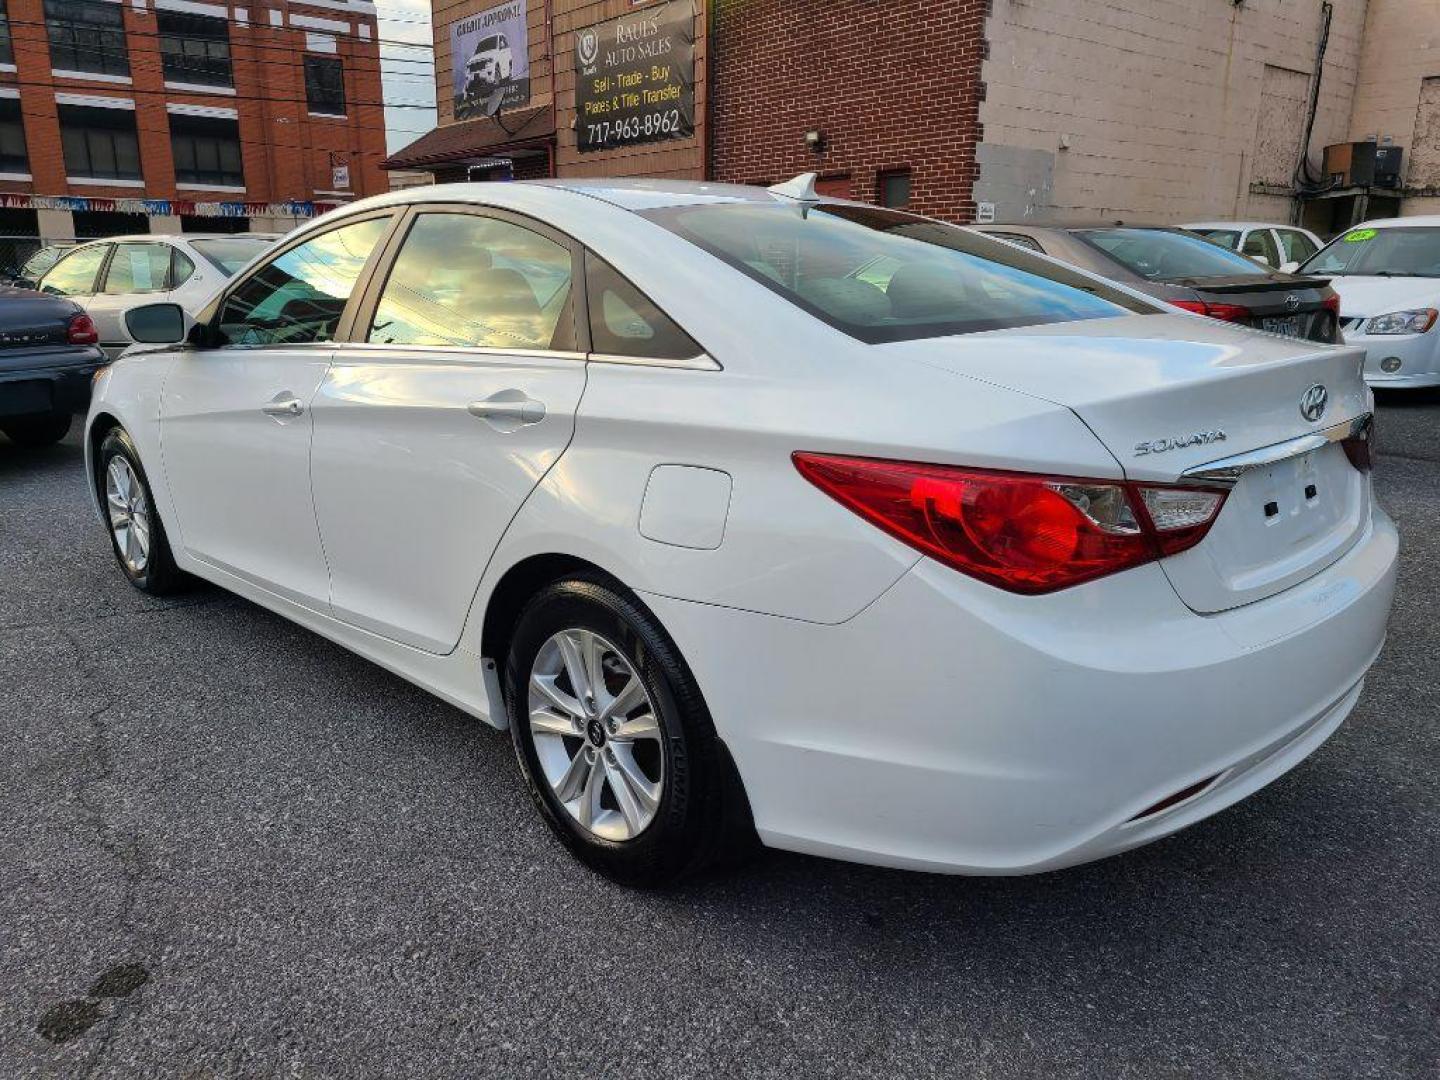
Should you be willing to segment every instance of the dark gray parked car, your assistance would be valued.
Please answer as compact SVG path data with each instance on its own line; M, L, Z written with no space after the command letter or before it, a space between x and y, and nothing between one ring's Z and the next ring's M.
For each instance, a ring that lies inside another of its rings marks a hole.
M38 446L56 442L68 432L73 414L88 407L93 374L108 361L100 348L95 325L77 304L66 298L0 285L0 431L20 446Z
M987 224L976 230L1105 276L1190 311L1276 333L1328 343L1340 343L1338 324L1339 299L1326 278L1283 274L1187 231L1176 228L1108 225L1051 227Z

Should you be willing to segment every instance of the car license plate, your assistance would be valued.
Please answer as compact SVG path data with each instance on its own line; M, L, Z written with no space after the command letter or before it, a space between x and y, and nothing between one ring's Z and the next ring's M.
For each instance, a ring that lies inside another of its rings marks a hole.
M1302 337L1302 316L1285 316L1283 317L1266 317L1261 319L1261 328L1265 331L1289 337Z
M34 380L0 384L0 415L10 416L49 413L52 409L52 389L50 381Z

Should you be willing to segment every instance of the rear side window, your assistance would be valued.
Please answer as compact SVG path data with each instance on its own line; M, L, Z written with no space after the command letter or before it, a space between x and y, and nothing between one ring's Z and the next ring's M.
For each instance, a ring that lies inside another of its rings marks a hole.
M371 343L546 350L573 345L573 313L569 303L572 281L571 249L510 221L470 214L430 213L419 215L400 249L377 306L368 338Z
M1284 255L1284 261L1302 262L1319 250L1306 234L1290 229L1277 229Z
M1239 254L1222 249L1215 244L1186 233L1161 229L1113 228L1092 230L1075 230L1073 234L1133 272L1149 280L1163 280L1260 274L1261 270L1254 262Z
M263 238L232 237L234 238L193 240L191 246L227 277L231 277L271 246L273 241Z
M1054 265L1023 250L953 226L887 209L823 203L809 207L778 202L734 202L670 207L645 212L645 216L727 263L799 308L864 342L878 343L1157 311L1151 306L1078 271Z
M108 296L161 291L166 290L170 264L170 247L154 243L122 243L115 246L115 253L107 269L104 291Z
M1238 231L1230 230L1202 228L1191 230L1204 237L1211 242L1232 250L1238 249L1241 235Z
M88 295L94 292L97 275L109 249L109 245L98 245L77 250L66 256L55 264L45 275L40 285L42 291L63 296Z
M247 279L225 301L218 324L225 343L252 347L333 341L349 298L369 257L391 223L388 216L358 222L330 230L280 254Z
M170 288L177 288L186 283L194 273L196 268L194 262L183 252L176 247L172 251L172 260Z
M585 259L591 345L594 352L607 355L651 359L690 360L703 352L699 345L630 282L597 256L587 251Z

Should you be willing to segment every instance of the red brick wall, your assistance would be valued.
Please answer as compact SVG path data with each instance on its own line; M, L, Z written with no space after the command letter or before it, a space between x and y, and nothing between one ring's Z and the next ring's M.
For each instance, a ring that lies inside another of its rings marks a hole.
M833 181L849 181L850 198L877 202L877 175L884 170L909 168L913 182L909 210L957 221L972 221L982 51L986 0L712 0L712 179L744 183L775 182L812 170ZM808 150L803 137L812 128L825 135L824 152Z
M165 88L155 13L123 4L132 82L127 85L97 80L52 78L42 0L8 0L18 74L0 73L0 85L20 85L32 182L0 182L0 191L24 191L39 195L178 198L200 202L237 201L331 200L332 179L331 162L350 165L350 191L357 197L389 191L388 175L379 167L386 154L376 18L302 3L272 4L288 13L350 23L351 33L336 36L338 54L345 68L346 118L310 117L306 103L303 62L307 36L303 29L270 25L267 6L249 4L250 23L244 27L232 18L229 28L235 88L235 95L182 91ZM118 187L100 182L67 185L54 95L58 92L134 99L145 188ZM245 194L176 189L166 106L171 103L221 107L237 110L246 184ZM353 28L363 20L371 29L371 41L362 40Z

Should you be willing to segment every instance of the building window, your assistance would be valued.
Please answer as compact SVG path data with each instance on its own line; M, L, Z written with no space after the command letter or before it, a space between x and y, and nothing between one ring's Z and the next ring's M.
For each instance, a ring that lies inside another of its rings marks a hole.
M130 75L121 4L102 0L45 0L44 7L49 39L52 69L120 76Z
M67 174L78 178L136 180L142 179L134 110L63 105L58 107L63 153Z
M227 20L215 17L158 11L156 15L159 32L164 76L168 80L188 83L228 87L233 85L233 80Z
M177 183L241 187L244 183L238 121L234 119L171 114L169 118L172 148Z
M0 98L0 173L29 173L29 167L22 115L19 98Z
M313 113L342 116L346 113L343 70L341 61L337 58L306 55L304 59L304 67L308 110Z
M909 169L898 169L879 173L877 179L879 203L882 207L897 208L906 208L910 202L911 186L911 174Z
M0 0L0 63L13 65L15 61L7 8L6 4Z

